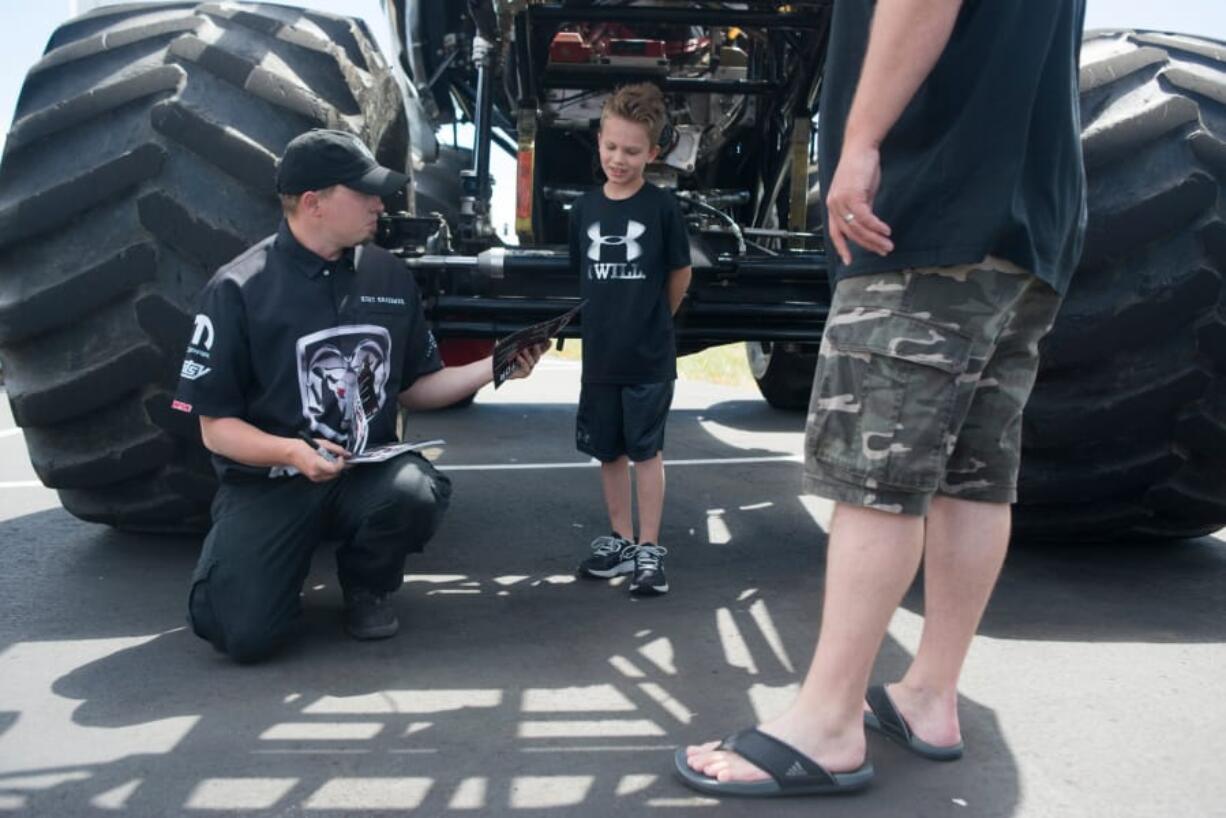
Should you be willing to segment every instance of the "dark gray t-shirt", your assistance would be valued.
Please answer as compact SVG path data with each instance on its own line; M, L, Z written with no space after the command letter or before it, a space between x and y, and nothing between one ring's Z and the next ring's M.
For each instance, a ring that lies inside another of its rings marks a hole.
M893 229L894 252L883 258L853 246L853 264L844 266L828 245L831 280L886 270L974 263L989 255L1009 260L1064 293L1080 255L1085 222L1085 185L1080 142L1078 66L1085 0L965 0L950 40L934 68L881 145L882 180L873 209ZM821 99L819 151L822 188L828 190L842 146L843 133L865 55L875 0L840 0L835 4Z
M610 200L598 186L576 200L570 212L570 256L580 280L581 297L588 299L581 316L583 348L583 382L637 384L669 381L676 379L676 350L672 315L668 303L667 286L670 272L691 265L688 237L676 198L671 193L646 182L638 192L624 200Z

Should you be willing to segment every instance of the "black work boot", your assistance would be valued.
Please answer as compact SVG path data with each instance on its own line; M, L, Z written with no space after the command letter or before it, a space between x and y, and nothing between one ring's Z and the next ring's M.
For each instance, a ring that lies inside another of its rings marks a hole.
M388 638L396 634L399 628L399 621L392 607L387 593L378 593L363 589L355 589L351 591L345 591L345 611L344 615L346 632L353 638L359 640L372 640Z

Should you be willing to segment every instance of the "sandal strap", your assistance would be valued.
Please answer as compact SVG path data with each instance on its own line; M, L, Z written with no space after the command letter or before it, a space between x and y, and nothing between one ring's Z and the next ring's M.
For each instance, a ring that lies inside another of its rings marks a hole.
M884 685L870 686L866 693L866 700L884 731L892 733L898 736L906 742L910 741L912 734L909 726L890 698Z
M724 740L720 746L737 754L771 776L782 789L798 786L810 786L817 783L835 785L835 780L830 773L807 756L788 744L761 731L752 726L735 734Z

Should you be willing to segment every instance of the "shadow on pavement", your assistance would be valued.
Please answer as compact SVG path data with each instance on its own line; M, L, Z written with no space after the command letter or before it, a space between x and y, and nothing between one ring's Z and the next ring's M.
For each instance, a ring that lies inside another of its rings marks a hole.
M1014 542L979 633L996 638L1072 641L1189 642L1226 642L1226 621L1219 613L1226 608L1226 544L1211 537L1182 541L1096 544ZM726 426L748 432L803 431L804 414L771 410L762 401L719 402L701 414ZM903 603L909 611L922 614L922 590L918 581Z
M997 638L1072 641L1117 641L1161 643L1226 642L1226 623L1220 613L1226 606L1226 544L1208 537L1185 541L1072 547L1014 543L980 632Z
M618 586L569 581L574 549L523 538L493 539L475 513L493 488L472 487L458 503L437 548L420 559L398 604L407 629L394 641L362 645L344 639L335 621L339 608L326 553L310 581L303 636L273 662L244 669L227 662L181 628L149 637L160 624L179 615L181 578L150 578L151 594L138 600L109 599L115 618L72 632L28 633L0 661L39 670L21 686L18 724L0 738L0 758L34 738L55 739L0 776L0 794L20 792L29 811L60 816L88 812L91 805L120 802L127 814L166 815L173 809L350 815L368 810L409 809L431 816L473 810L476 814L639 815L702 806L705 814L740 815L763 809L753 801L709 804L672 781L668 772L672 747L743 726L783 705L811 650L820 581L820 549L785 541L748 565L732 550L697 546L674 564L685 591L662 600L632 602ZM870 745L881 777L869 796L822 802L825 814L880 815L887 804L937 813L957 797L993 807L985 814L1008 815L1017 798L1016 774L991 711L967 701L965 731L981 753L963 764L932 767L880 742ZM160 555L110 541L112 569L137 577ZM64 599L88 590L90 572L73 570L92 558L79 554L60 564L69 570ZM889 641L878 668L885 677L898 672L909 657ZM810 814L812 802L795 800L772 805L771 814ZM555 542L569 534L565 520L553 522ZM820 542L820 534L809 521L808 539Z
M456 471L454 507L430 551L410 561L407 586L396 599L405 630L390 642L358 644L342 636L331 555L321 551L306 590L307 617L300 638L272 662L238 668L183 629L183 598L198 542L129 536L76 522L58 509L0 523L0 586L5 612L0 628L0 805L58 817L116 808L135 816L218 810L247 814L355 815L399 809L424 814L644 815L699 808L706 814L910 815L956 814L958 798L978 815L1013 816L1021 799L1018 766L992 709L964 700L963 731L971 754L958 764L932 765L870 737L878 779L866 796L820 800L714 802L697 797L670 778L672 747L725 734L781 709L808 663L817 627L826 537L797 495L800 466L793 461L678 468L671 471L664 536L675 593L661 600L632 601L621 587L573 580L573 564L604 525L597 470ZM1184 551L1014 552L985 627L989 636L1031 639L1221 639L1221 627L1207 618L1220 607L1224 558L1207 543L1192 543ZM414 434L450 437L444 465L578 461L559 425L572 423L572 406L477 405L470 412L417 420ZM760 403L735 402L673 414L669 453L676 458L770 456L794 452L779 441L790 425ZM899 643L887 637L874 676L885 681L900 674L911 657Z

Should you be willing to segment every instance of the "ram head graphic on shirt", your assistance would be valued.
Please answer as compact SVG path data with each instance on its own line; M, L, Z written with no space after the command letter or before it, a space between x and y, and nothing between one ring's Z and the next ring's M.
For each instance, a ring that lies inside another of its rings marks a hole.
M372 324L332 328L301 337L297 343L297 365L303 413L312 431L344 446L354 453L365 451L371 422L385 403L391 353L391 338L386 329Z

